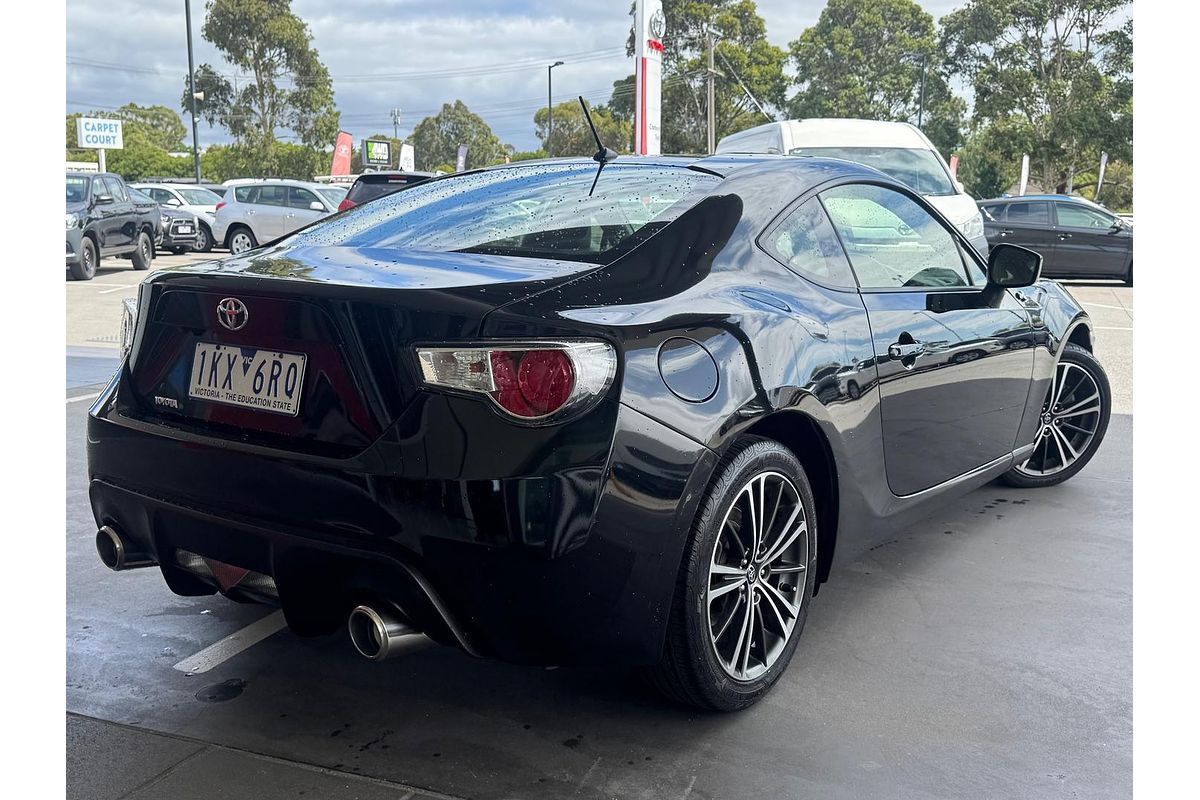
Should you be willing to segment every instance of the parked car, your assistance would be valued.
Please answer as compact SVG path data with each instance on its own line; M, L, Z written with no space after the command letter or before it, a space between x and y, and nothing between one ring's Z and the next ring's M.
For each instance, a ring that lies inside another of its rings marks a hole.
M223 200L217 204L213 232L215 241L230 249L233 254L238 255L281 237L335 212L346 190L340 187L324 186L291 180L264 180L251 183L236 183L228 189Z
M315 224L265 250L218 262L159 271L144 281L124 320L123 367L91 408L87 431L90 487L100 558L113 569L158 566L172 591L278 603L298 634L334 633L347 619L351 641L365 657L395 656L398 640L417 631L476 655L549 665L602 661L646 666L654 684L685 703L728 711L753 704L779 679L796 649L817 586L841 563L937 506L997 477L1024 488L1055 485L1080 472L1099 447L1110 416L1110 393L1083 308L1058 284L1038 279L1039 255L1021 247L999 244L986 262L921 194L874 169L831 158L648 158L599 165L586 158L506 165L429 181Z
M130 258L134 270L148 270L154 256L154 243L160 222L157 204L134 203L121 176L111 173L66 172L66 269L75 280L91 280L101 259L114 256Z
M216 205L222 201L222 195L202 186L176 183L136 183L131 186L144 192L150 196L163 207L189 212L197 218L196 223L198 232L195 243L188 248L210 253L214 243L212 231L215 219Z
M391 194L434 177L431 172L379 171L361 174L350 187L348 193L338 206L338 211L344 211L374 199Z
M1027 195L992 199L979 203L989 243L1009 242L1031 248L1043 255L1043 271L1049 277L1078 278L1118 278L1131 286L1133 282L1133 224L1099 205L1080 197L1064 195Z
M131 198L141 203L155 205L160 211L160 224L155 242L156 252L164 249L175 254L181 254L185 252L198 249L199 235L199 222L195 214L163 205L157 202L148 194L132 186L128 187Z
M846 159L878 169L919 192L954 225L959 228L975 248L986 257L988 252L988 241L984 235L983 222L975 201L951 173L944 158L920 129L908 123L836 118L815 118L765 123L722 138L717 144L716 153L764 153Z

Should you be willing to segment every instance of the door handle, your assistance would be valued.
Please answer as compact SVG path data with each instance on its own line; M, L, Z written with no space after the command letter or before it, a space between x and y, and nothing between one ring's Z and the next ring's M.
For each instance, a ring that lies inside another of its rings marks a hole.
M1002 237L1007 236L1012 234L1015 232L1011 229L1003 229L998 233Z
M1072 234L1068 233L1058 233L1058 237L1060 241L1064 241L1067 239L1072 238Z
M925 344L921 342L911 342L899 342L891 344L888 349L889 357L896 359L905 359L912 358L924 352L925 348Z

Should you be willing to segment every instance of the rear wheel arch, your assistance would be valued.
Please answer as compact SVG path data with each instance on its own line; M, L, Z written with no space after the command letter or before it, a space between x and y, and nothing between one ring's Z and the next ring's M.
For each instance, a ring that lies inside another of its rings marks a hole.
M781 410L761 418L739 434L757 436L775 441L791 451L801 463L811 485L815 502L818 524L818 565L817 586L828 578L835 548L838 527L839 491L837 464L828 437L814 418L800 411ZM739 438L731 437L730 445Z

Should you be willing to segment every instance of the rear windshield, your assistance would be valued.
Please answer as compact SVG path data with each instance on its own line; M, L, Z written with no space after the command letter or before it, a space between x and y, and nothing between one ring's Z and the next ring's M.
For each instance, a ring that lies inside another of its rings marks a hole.
M416 176L379 176L381 177L359 178L349 191L348 198L357 204L361 204L395 192L419 182L422 182L428 178Z
M609 164L600 175L593 194L588 194L597 169L589 164L551 164L505 167L427 181L304 230L292 242L297 245L366 247L468 252L608 263L673 220L707 193L721 178L682 167L617 164Z
M957 192L939 156L933 150L914 148L855 147L800 147L789 150L789 155L794 155L835 158L857 162L878 170L905 184L922 195L953 195Z

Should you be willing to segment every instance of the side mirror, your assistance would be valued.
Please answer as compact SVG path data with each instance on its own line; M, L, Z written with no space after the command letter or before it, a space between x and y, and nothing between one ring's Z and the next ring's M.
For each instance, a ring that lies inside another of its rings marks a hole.
M321 203L317 201L314 201L309 204L309 209L315 211L322 212L326 211L325 206Z
M177 198L171 197L164 204L171 207L180 207L183 205Z
M988 260L988 285L1006 288L1018 288L1032 285L1039 279L1043 259L1040 254L1027 248L1007 243L999 243L991 247Z
M95 196L94 201L96 205L109 204L113 203L114 199L112 195L108 194L99 194Z

